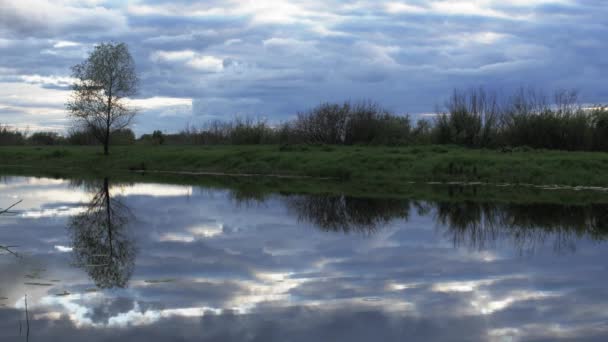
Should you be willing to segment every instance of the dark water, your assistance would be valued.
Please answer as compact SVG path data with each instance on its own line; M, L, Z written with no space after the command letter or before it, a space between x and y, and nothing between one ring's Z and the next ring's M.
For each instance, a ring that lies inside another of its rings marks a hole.
M0 184L0 209L23 200L0 218L0 246L11 246L0 251L0 341L94 341L433 341L608 340L608 281L607 270L608 206L448 202L436 202L337 196L272 195L258 201L234 196L230 191L154 184L119 185L107 180L88 183L61 180L13 177Z

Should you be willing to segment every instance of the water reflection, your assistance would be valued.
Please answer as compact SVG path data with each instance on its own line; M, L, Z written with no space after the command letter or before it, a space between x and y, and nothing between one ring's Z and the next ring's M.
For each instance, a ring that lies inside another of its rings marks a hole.
M323 231L332 231L373 233L392 220L399 218L405 219L409 218L410 206L409 201L396 199L362 198L348 196L320 195L300 195L298 196L288 196L284 199L290 211L302 221L308 221Z
M101 184L96 184L98 188L87 205L85 211L71 218L68 224L68 229L72 243L73 255L78 266L84 269L99 288L125 287L130 279L133 269L136 252L134 241L128 232L128 223L133 219L133 215L129 207L118 198L111 196L109 181L106 177ZM89 182L88 187L95 186Z
M538 246L550 241L557 252L574 250L577 239L586 238L603 241L608 235L608 205L602 204L576 205L568 205L533 203L528 204L461 202L438 201L438 202L374 198L360 198L345 196L285 196L285 201L289 211L301 221L305 221L324 231L358 232L373 234L394 220L408 220L412 209L416 209L417 215L424 216L433 213L435 223L453 243L457 247L462 246L480 250L495 247L497 242L507 242L521 252L533 252Z
M606 204L571 205L457 201L453 200L434 201L336 196L274 194L265 196L238 194L223 190L159 184L134 184L117 186L108 180L85 183L20 179L11 180L0 195L0 207L7 207L17 198L24 198L17 215L0 219L0 241L19 244L24 258L0 258L0 340L19 340L17 325L23 318L25 292L36 340L119 340L126 335L133 341L176 339L187 341L327 341L479 340L488 341L606 339L608 315L605 260L608 250L598 242L606 237ZM578 249L574 253L554 254L556 244L559 251ZM522 250L535 251L533 255L520 256ZM252 205L234 206L237 199ZM81 268L69 266L75 261Z
M547 241L551 241L555 250L559 252L575 250L577 239L588 238L595 240L604 240L608 235L608 205L602 204L578 205L537 204L487 203L461 202L452 203L445 202L436 204L438 222L447 228L447 234L456 246L464 245L473 248L483 249L493 247L497 241L510 241L519 251L532 252Z

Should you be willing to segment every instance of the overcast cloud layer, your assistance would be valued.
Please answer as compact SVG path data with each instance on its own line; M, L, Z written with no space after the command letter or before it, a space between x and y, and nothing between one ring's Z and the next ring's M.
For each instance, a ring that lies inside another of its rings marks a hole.
M157 0L126 1L108 0L1 0L0 5L0 122L22 128L63 130L67 124L64 104L69 93L69 67L84 59L95 43L106 41L123 41L129 44L141 77L141 88L136 104L142 113L135 126L137 133L158 129L168 132L180 130L188 123L199 124L210 119L243 116L265 117L274 122L288 119L297 112L322 102L364 99L376 100L395 112L415 114L433 112L455 86L462 88L481 85L504 91L523 85L545 89L576 88L582 92L582 101L590 103L608 102L608 90L605 86L608 70L604 41L608 34L608 4L603 0L421 1L254 0L163 1Z

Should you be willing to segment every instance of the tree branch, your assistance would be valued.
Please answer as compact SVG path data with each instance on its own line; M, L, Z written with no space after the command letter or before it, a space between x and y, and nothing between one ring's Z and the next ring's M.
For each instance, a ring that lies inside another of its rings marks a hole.
M18 204L22 202L22 200L20 200L16 202L7 208L3 210L0 210L0 215L3 214L7 213L11 213L10 210L10 209L14 207Z

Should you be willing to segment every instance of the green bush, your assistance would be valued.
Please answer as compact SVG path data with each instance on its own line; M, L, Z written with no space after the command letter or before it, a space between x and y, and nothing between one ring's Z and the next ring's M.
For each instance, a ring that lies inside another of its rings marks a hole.
M57 132L34 132L31 136L27 138L27 142L32 145L58 145L64 143L64 138L60 136Z
M24 134L15 129L10 129L8 126L0 125L0 145L23 145L25 142L25 138Z
M608 152L608 107L604 106L596 106L596 108L592 111L591 115L593 123L594 128L593 135L593 146L594 150L604 151Z

